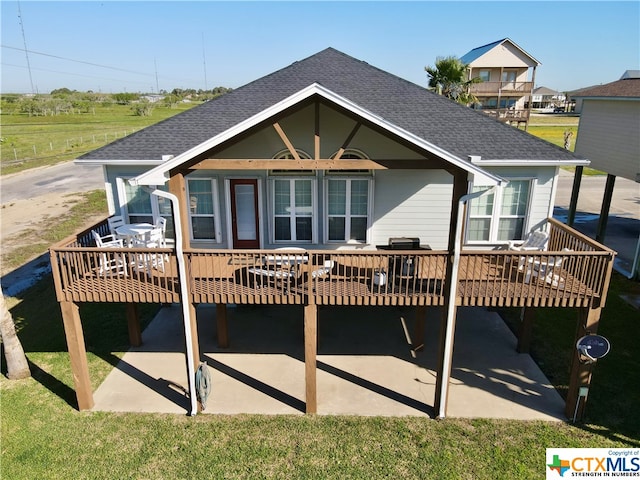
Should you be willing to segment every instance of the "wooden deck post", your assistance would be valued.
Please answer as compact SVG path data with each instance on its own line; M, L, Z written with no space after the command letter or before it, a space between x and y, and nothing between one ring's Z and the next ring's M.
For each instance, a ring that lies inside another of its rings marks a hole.
M467 173L463 171L450 172L454 175L448 244L448 258L445 273L445 288L449 293L445 295L445 303L442 311L439 336L438 359L436 374L436 382L434 406L436 417L446 417L448 405L450 378L452 367L457 311L457 293L457 281L454 281L454 271L455 251L457 242L463 242L464 232L461 232L459 240L456 234L460 209L466 207L460 203L463 196L467 194L468 186Z
M574 223L578 200L581 181L582 176L583 172L583 166L576 166L575 170L570 203L566 222L568 226L572 227Z
M189 317L190 327L192 335L191 337L191 341L193 356L193 372L195 373L199 367L200 363L200 358L199 341L197 324L196 309L197 304L190 302L188 303L189 309ZM203 411L201 403L198 400L197 405L197 412L199 413ZM187 368L187 373L189 370ZM191 392L194 394L196 392Z
M78 305L73 302L65 301L61 301L60 305L67 344L69 352L74 384L79 410L90 410L94 405L91 383L89 375L85 344Z
M580 357L578 351L574 348L572 357L570 375L565 412L567 418L572 419L581 420L584 414L594 363L585 363L580 361ZM574 346L578 339L585 335L597 333L601 311L601 307L596 308L580 308L578 311L578 324ZM586 392L580 392L581 388L586 388Z
M126 303L125 305L127 322L128 326L129 341L131 346L137 347L142 345L141 328L139 318L138 308L136 303Z
M413 347L414 352L420 351L424 348L424 344L425 328L427 313L427 306L416 306L416 322L414 330Z
M218 346L221 348L228 348L229 344L228 339L227 309L227 304L216 304L216 312L217 330Z
M189 235L186 233L190 231L189 223L188 200L186 197L186 184L183 172L179 172L170 177L168 184L169 192L175 195L180 201L180 215L182 232L184 232L182 246L184 248L189 248Z
M596 241L603 243L605 238L608 219L615 182L616 176L609 174L608 173L606 181L604 194L596 236Z
M305 354L305 389L306 413L314 414L317 413L317 383L316 379L317 373L317 304L304 305L304 332Z
M517 349L518 353L529 353L536 310L532 307L523 307L521 313L521 322L519 326Z

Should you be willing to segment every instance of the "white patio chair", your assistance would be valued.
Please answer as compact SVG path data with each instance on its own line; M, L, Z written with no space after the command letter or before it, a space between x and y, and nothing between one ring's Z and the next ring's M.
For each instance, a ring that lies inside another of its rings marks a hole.
M99 275L113 274L118 275L126 275L126 263L121 254L116 252L111 254L104 252L99 255L100 262L99 271ZM95 241L97 247L102 249L109 248L122 248L124 247L122 239L117 239L112 235L108 235L101 237L98 232L92 229L92 235Z
M144 239L134 239L132 247L153 248L166 248L166 244L164 234L161 227L154 227L145 237ZM145 253L140 256L141 261L139 262L141 267L146 269L148 274L151 275L151 269L154 268L164 272L165 255L160 253Z
M124 217L119 215L116 215L112 216L107 219L110 231L114 238L119 238L116 232L116 228L120 227L126 223Z
M311 277L315 279L315 278L322 277L326 275L333 269L334 265L335 264L333 260L325 260L323 266L317 269L316 269L311 272Z
M509 241L508 250L513 251L528 251L545 250L548 242L549 237L547 233L542 231L535 231L530 233L524 241Z
M530 279L533 278L541 279L546 283L554 287L564 288L565 279L559 273L566 257L558 255L546 258L542 258L532 261L525 278L525 283L529 283ZM562 252L569 252L573 250L565 248Z

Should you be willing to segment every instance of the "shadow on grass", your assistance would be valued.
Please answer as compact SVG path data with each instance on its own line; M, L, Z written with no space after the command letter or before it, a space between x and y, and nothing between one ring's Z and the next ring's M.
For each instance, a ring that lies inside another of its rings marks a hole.
M611 343L611 352L595 364L583 421L574 424L586 431L606 437L612 440L640 446L640 416L636 413L640 396L640 384L637 380L637 375L640 370L640 352L637 347L640 336L640 324L637 310L621 298L622 294L640 294L640 284L614 272L612 278L607 300L600 319L598 333L608 338ZM569 381L570 363L575 347L575 336L578 317L577 309L563 308L537 308L530 354L560 394L566 398ZM499 312L509 327L517 334L520 309L500 309Z
M56 299L52 276L46 275L29 288L16 295L17 303L9 309L15 323L17 333L28 358L30 353L63 353L47 367L47 371L30 358L29 362L33 378L72 407L77 409L77 402L74 389L62 380L50 372L69 370L67 348L60 308ZM128 351L129 346L127 322L124 304L110 304L88 303L80 305L80 312L87 353L91 353L115 366L120 359L110 352ZM145 328L157 312L159 306L151 304L139 304L141 328ZM90 369L90 374L93 378L96 374Z

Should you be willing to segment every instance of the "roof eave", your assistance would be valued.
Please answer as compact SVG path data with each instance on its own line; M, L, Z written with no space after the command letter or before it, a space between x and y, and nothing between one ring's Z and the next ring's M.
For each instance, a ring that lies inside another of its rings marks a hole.
M519 167L524 166L533 166L537 167L544 166L587 166L591 163L590 160L577 158L570 160L563 160L559 159L551 160L531 159L533 160L519 159L472 159L472 164L484 167L494 167L515 166Z

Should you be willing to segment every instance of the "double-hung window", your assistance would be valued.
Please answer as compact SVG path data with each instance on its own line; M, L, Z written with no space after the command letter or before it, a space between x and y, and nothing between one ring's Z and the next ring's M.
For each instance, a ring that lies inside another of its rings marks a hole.
M526 179L514 179L504 186L491 193L472 200L469 206L469 217L467 225L467 241L472 242L505 242L509 240L515 240L522 239L525 233L527 213L532 189L532 180ZM485 189L485 187L474 187L472 191L476 192Z
M194 178L192 179L187 179L187 194L189 201L189 214L191 234L191 239L196 240L213 240L217 242L222 241L216 233L220 230L217 226L219 221L217 195L217 184L216 179L208 178Z
M301 242L310 243L315 241L314 220L315 177L307 178L273 177L271 181L273 206L273 222L272 229L274 242Z
M370 178L347 178L329 176L325 179L327 210L326 241L331 242L351 242L367 243L367 231L369 227L370 209Z

